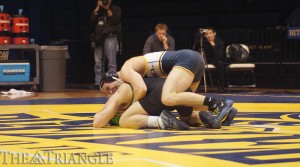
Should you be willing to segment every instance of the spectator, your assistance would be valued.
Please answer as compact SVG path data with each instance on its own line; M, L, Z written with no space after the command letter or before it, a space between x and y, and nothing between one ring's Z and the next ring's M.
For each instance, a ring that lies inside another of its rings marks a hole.
M174 38L167 34L168 28L166 24L160 23L156 25L155 30L155 34L152 35L148 37L145 43L143 50L143 54L160 51L174 51L175 49L175 43Z
M224 48L224 43L221 39L216 36L216 32L214 28L209 27L205 29L204 28L205 32L204 31L203 34L205 38L203 40L203 47L204 55L208 64L213 64L216 68L218 75L218 90L219 92L223 92L225 91L224 86L225 74L226 76L225 69L224 61L225 57ZM195 40L193 48L196 51L200 52L201 50L200 48L199 35L198 35Z
M92 89L99 89L99 83L102 75L105 71L105 66L103 63L105 56L108 61L108 72L117 72L117 66L116 59L118 48L118 41L117 37L121 30L121 8L113 4L112 5L112 0L98 0L97 5L91 16L91 20L95 23L95 32L91 35L92 45L94 49L94 54L95 64L94 68L95 72L95 84Z

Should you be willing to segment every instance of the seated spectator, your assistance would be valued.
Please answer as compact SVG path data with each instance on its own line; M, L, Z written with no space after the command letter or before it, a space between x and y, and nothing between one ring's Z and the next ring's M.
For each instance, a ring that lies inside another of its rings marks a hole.
M204 28L205 32L200 35L204 35L203 44L203 49L204 55L208 64L213 64L216 68L218 75L218 91L220 92L224 92L224 85L225 75L226 75L224 62L225 60L224 46L224 42L221 39L216 36L216 30L210 27L205 29ZM198 35L195 40L193 49L196 51L201 52L200 48L199 37Z
M160 23L156 25L155 30L155 34L152 35L148 37L145 43L143 50L143 54L160 51L174 51L175 49L175 43L174 38L167 34L168 28L166 24Z

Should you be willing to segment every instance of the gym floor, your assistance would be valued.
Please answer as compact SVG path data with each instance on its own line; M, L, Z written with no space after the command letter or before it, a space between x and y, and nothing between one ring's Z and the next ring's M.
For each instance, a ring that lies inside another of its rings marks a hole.
M206 93L206 95L228 98L235 101L234 107L239 111L232 125L218 129L208 129L201 127L195 127L188 131L173 131L153 129L143 129L139 130L127 129L111 126L99 129L93 129L92 122L94 114L100 111L108 97L96 91L88 90L71 90L59 93L38 93L33 97L15 99L5 96L0 96L0 166L95 166L151 166L167 166L178 167L182 166L225 167L280 167L284 166L295 167L300 166L300 95L299 91L288 92L282 91L257 90L257 92L233 92L225 94Z

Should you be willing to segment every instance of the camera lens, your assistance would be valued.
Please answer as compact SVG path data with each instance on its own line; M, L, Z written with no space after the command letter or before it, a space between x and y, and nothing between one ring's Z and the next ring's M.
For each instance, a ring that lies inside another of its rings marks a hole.
M104 5L108 5L109 1L108 3L108 0L102 0L102 4Z

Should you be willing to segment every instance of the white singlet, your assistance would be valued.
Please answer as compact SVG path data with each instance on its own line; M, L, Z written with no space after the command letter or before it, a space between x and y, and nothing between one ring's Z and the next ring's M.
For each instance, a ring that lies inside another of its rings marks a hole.
M147 63L146 70L146 76L149 77L165 77L166 75L163 71L161 62L162 58L165 53L165 51L160 51L162 52L157 52L149 53L144 55L145 58Z

